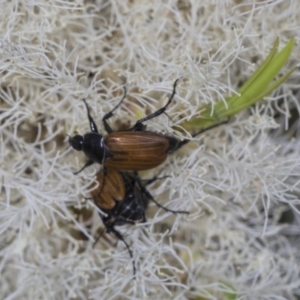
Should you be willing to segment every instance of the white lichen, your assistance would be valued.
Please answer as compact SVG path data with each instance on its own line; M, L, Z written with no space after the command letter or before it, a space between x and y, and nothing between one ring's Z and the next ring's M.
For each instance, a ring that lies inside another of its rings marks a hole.
M40 0L22 1L0 1L0 158L1 193L0 204L0 299L233 299L233 294L238 299L295 299L300 294L299 231L300 160L299 123L299 74L298 70L276 91L252 107L231 118L228 123L198 137L170 157L161 167L141 174L146 179L158 174L168 177L149 186L149 190L157 201L172 209L189 210L191 215L171 215L151 204L147 212L148 223L119 228L132 249L137 268L136 280L132 280L132 266L127 249L112 236L104 235L93 248L94 239L103 227L94 204L84 198L100 166L93 166L76 176L72 173L82 167L85 157L68 147L67 136L77 131L82 134L90 130L82 99L86 98L100 130L102 116L117 104L126 85L129 94L110 122L115 129L132 124L139 118L161 107L169 98L175 78L182 77L178 85L176 98L167 111L170 118L163 115L147 123L149 129L174 134L179 138L190 137L190 132L175 132L173 126L195 116L200 105L214 103L236 93L239 87L252 73L269 52L275 39L280 38L281 46L294 36L297 43L285 70L299 63L300 1L216 1L100 0L94 1Z

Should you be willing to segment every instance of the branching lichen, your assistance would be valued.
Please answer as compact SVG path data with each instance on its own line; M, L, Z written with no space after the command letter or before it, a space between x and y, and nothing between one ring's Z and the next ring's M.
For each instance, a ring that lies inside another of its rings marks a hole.
M157 169L142 173L142 177L149 178L158 173L171 176L148 187L157 201L173 209L190 210L190 216L172 216L151 204L147 212L148 223L120 228L131 247L137 264L136 280L132 280L132 266L126 247L105 233L93 248L94 239L103 229L94 204L84 199L99 167L91 167L76 177L72 172L81 167L85 158L68 147L67 134L88 132L89 127L82 99L87 99L97 123L101 126L101 117L119 101L125 84L128 90L128 97L111 122L115 129L127 127L146 114L162 106L171 92L174 80L182 76L175 100L168 109L169 118L163 115L147 124L149 129L170 133L182 138L190 136L188 131L176 132L173 127L199 114L199 106L206 104L212 106L216 102L236 93L268 54L276 37L280 38L279 49L295 36L295 48L282 74L299 63L299 1L144 1L102 0L92 1L42 0L22 1L1 1L0 20L0 174L1 178L0 213L0 299L272 299L294 299L300 294L299 239L300 169L299 148L299 70L295 71L286 83L262 101L232 117L228 123L202 135L168 158L167 162Z

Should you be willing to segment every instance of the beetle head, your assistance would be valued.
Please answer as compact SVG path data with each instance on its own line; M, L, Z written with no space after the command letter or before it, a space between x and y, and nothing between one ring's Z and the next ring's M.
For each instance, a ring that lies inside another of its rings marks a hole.
M83 136L81 135L76 135L73 137L69 137L68 141L71 147L78 151L82 151L83 147Z

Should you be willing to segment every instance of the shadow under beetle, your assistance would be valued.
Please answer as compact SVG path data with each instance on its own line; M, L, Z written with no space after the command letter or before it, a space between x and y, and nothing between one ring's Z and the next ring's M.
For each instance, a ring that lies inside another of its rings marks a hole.
M108 119L112 117L114 112L122 103L126 96L126 89L120 102L108 113L103 117L102 122L108 134L104 136L99 133L96 125L90 113L89 107L84 99L83 100L87 110L87 114L90 124L91 131L83 135L75 135L68 140L71 147L78 151L83 151L88 160L82 168L73 174L77 174L94 163L104 164L104 167L113 168L117 170L132 171L139 171L152 169L163 163L166 159L168 154L172 153L177 150L190 141L189 139L178 141L175 137L149 131L145 130L144 122L152 119L164 113L167 107L171 102L175 95L176 91L176 86L179 79L174 82L172 93L166 105L153 113L137 121L133 127L125 131L113 131L107 122ZM191 136L194 137L209 130L227 122L223 121L201 130Z
M190 214L186 211L178 211L169 209L158 203L152 196L146 188L146 186L161 178L155 177L149 180L146 180L144 185L137 173L133 174L118 171L109 167L98 172L96 180L91 186L91 188L98 184L98 187L91 191L91 198L104 214L99 214L102 220L107 232L114 234L117 239L122 241L126 247L132 260L133 270L133 275L135 278L136 270L135 261L130 247L120 232L114 227L129 224L134 224L146 222L145 212L150 201L154 202L159 207L168 212L175 214L179 213L184 214Z

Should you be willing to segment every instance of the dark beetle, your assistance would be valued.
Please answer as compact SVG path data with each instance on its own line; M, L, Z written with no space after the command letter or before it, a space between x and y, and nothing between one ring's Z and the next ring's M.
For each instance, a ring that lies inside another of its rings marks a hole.
M176 92L176 86L179 79L174 82L173 91L166 105L160 109L142 119L138 120L134 126L126 131L113 131L106 121L113 116L113 112L120 106L126 95L126 90L120 102L108 113L104 116L102 120L104 127L108 134L105 137L99 134L97 127L90 113L89 108L85 100L83 100L87 110L87 114L90 124L91 131L83 135L77 135L68 139L70 144L76 151L83 151L88 158L87 162L79 171L73 174L77 174L87 167L94 163L102 164L106 167L114 168L118 170L137 171L152 169L164 162L168 155L186 144L189 140L178 141L175 137L165 135L145 130L144 122L165 113L166 108L171 102ZM226 122L226 121L211 126L200 131L193 135L193 137Z
M146 188L146 186L159 178L155 177L147 181L143 184L137 173L133 174L118 171L111 168L107 168L99 171L97 175L96 183L92 184L91 188L98 184L98 186L91 193L92 198L95 203L101 210L105 214L99 214L108 233L113 233L116 237L124 243L131 257L133 266L133 274L135 277L136 270L135 263L131 249L120 232L114 227L128 224L133 224L146 222L145 212L150 201L154 202L159 207L167 211L175 214L179 213L186 214L190 212L184 211L176 211L168 209L157 202L152 196Z

